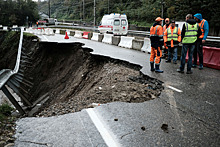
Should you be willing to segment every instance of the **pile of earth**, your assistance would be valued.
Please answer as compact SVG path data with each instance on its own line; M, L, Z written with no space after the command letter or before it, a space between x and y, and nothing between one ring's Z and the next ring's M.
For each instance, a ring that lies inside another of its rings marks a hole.
M33 102L44 95L48 95L49 99L43 106L37 114L34 115L39 116L51 116L64 114L79 111L85 108L91 107L92 102L93 103L103 104L117 101L133 103L138 103L153 99L158 97L163 89L162 82L158 80L142 74L140 72L141 67L127 62L114 59L107 57L91 54L92 49L84 48L82 43L53 43L33 41L33 37L26 37L23 44L26 49L25 51L32 59L32 66L24 71L27 78L31 78L34 85L29 91L32 96L28 99ZM12 59L16 58L16 49L12 50L4 50L4 59L12 58ZM14 59L6 66L13 67L14 65ZM6 65L0 67L0 69L5 68Z

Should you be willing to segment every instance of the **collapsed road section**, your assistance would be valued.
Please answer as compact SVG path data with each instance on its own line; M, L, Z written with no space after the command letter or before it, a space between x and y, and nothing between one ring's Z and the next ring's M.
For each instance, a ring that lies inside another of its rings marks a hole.
M33 36L29 37L26 36L23 44L26 49L27 54L32 58L33 65L25 70L25 76L33 79L33 87L29 91L31 96L29 100L34 103L40 99L42 101L46 100L44 104L42 104L40 109L31 115L38 116L51 116L64 114L73 112L77 112L85 108L93 107L97 104L101 104L118 101L132 103L138 103L153 99L159 96L161 91L163 90L162 82L142 74L140 72L141 67L124 61L113 59L103 56L91 54L92 49L87 48L83 48L83 44L78 42L72 43L62 43L38 42ZM2 43L1 44L1 57L0 62L5 64L0 64L0 69L7 67L13 67L16 51L13 47L7 47L10 49L2 48ZM4 42L2 37L1 42ZM9 58L11 62L8 62Z

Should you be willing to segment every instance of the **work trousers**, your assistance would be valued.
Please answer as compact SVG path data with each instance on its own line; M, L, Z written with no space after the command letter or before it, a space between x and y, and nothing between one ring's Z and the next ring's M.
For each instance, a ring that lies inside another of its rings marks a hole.
M185 44L183 44L181 54L181 61L180 70L183 71L184 71L185 65L185 59L187 52L188 48L189 49L188 53L188 57L190 58L188 58L187 67L187 71L191 71L192 63L192 58L195 46L195 44L189 44L191 45Z
M151 47L151 51L150 62L154 62L154 58L155 60L155 64L160 64L162 53L161 49L160 48L160 47L157 48Z
M168 60L171 60L172 52L173 54L173 60L174 62L177 61L177 46L173 47L168 47Z
M203 65L203 48L202 39L198 39L196 43L196 46L195 47L193 56L194 60L194 65L197 65L197 52L199 56L199 62L200 66Z

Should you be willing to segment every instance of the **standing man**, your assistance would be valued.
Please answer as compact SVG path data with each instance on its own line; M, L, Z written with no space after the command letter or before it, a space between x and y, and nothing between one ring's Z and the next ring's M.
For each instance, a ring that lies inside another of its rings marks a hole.
M183 24L181 36L183 47L182 45L181 60L181 64L179 69L177 69L178 72L183 73L184 73L185 63L185 59L187 52L188 48L189 49L188 53L189 57L187 64L187 74L192 74L191 68L192 66L192 56L194 51L195 45L195 43L201 34L201 31L195 19L192 19L192 14L188 14L186 17L186 21L185 24Z
M170 25L170 22L169 18L166 18L165 21L165 25L163 27L163 34ZM166 58L168 51L168 46L167 48L165 41L164 44L164 49L165 47L164 51L164 55L162 57Z
M176 27L175 24L175 20L172 20L171 23L170 27L166 29L166 31L164 33L164 41L166 45L168 48L168 59L166 61L167 63L171 62L171 57L173 51L173 63L176 64L177 58L177 48L179 44L181 41L181 32L180 28Z
M201 29L202 33L202 35L200 35L196 43L196 47L195 48L193 58L194 56L194 63L192 67L195 68L197 65L197 52L199 56L199 69L202 70L203 68L203 45L205 42L208 35L209 30L209 26L208 22L204 19L203 19L201 14L199 13L198 13L194 15L194 18L198 24Z
M159 17L158 17L154 20L156 21L152 27L150 28L150 32L151 48L151 54L150 59L151 71L154 71L158 73L163 73L163 71L159 68L161 60L162 53L161 48L164 42L163 41L163 30L162 25L161 27L162 21L163 19ZM155 60L155 69L154 66L154 58Z

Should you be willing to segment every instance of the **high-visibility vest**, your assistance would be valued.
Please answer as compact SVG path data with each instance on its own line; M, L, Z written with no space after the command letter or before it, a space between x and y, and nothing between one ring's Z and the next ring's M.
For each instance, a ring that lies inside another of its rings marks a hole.
M171 41L173 38L173 41L178 41L178 29L176 26L173 31L173 35L171 32L171 29L169 28L167 28L167 41Z
M202 33L203 34L199 36L199 38L203 38L204 36L204 24L206 20L204 19L199 23L198 24L201 30Z
M192 43L196 42L197 38L197 32L199 27L197 23L193 25L189 24L190 23L185 23L186 30L185 31L185 35L182 41L182 43Z
M157 31L158 33L158 28L163 26L157 25L154 27L152 26L150 30L150 36L154 36L163 37L163 35L158 35Z

